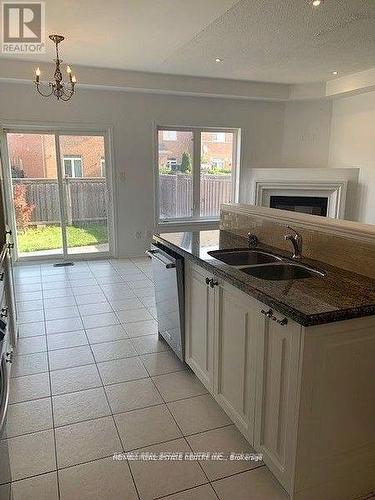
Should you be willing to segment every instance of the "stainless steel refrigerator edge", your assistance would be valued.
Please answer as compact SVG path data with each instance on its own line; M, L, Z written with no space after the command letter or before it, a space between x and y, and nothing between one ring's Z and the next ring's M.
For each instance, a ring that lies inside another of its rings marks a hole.
M175 255L165 249L155 245L151 245L151 250L146 253L152 258L152 266L155 288L155 294L159 334L169 345L182 362L184 360L185 337L184 332L184 261L182 257Z

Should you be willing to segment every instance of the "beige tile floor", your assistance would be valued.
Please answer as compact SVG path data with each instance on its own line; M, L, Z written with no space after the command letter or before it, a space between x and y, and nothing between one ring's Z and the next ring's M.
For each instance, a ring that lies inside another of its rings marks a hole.
M122 500L167 498L171 500L283 500L288 497L265 466L256 462L136 461L113 461L112 454L132 450L152 452L233 451L253 451L191 371L181 364L164 342L158 339L152 279L149 261L144 258L130 260L78 262L74 267L55 268L50 264L20 266L15 269L18 305L20 313L20 341L12 372L10 405L6 439L0 440L0 447L8 447L11 457L13 479L12 500ZM6 486L0 485L0 500L8 499Z

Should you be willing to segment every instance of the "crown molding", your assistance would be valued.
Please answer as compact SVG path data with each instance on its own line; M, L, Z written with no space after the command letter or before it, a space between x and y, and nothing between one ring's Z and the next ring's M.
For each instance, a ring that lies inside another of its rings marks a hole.
M77 75L78 81L77 88L94 90L147 93L155 94L251 100L287 102L337 98L350 96L375 90L375 68L354 74L334 79L327 82L319 82L304 84L291 84L238 80L144 72L111 69L83 66L74 66L74 70ZM44 75L52 76L53 72L53 64L44 62L38 63L34 61L14 60L10 58L0 58L0 83L23 84L32 85L34 69L38 64L42 72L41 81Z

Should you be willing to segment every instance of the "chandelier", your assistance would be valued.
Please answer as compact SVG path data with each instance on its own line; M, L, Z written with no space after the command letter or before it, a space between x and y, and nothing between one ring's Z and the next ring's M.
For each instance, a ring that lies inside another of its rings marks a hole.
M70 66L67 66L66 70L69 77L69 83L64 83L62 73L60 68L62 61L59 57L59 52L58 47L59 43L63 41L64 37L60 35L50 35L49 37L55 44L56 54L56 58L54 61L56 65L54 75L54 82L49 82L48 85L40 82L40 78L41 72L39 66L35 72L35 83L38 93L44 97L56 96L57 100L67 101L71 99L75 91L76 77L72 73ZM44 89L41 85L45 85Z

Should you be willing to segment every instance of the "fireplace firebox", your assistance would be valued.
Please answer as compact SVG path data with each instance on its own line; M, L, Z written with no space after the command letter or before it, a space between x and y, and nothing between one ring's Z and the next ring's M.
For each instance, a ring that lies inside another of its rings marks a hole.
M280 209L285 210L299 212L314 215L322 216L326 217L328 210L328 197L298 196L278 196L270 195L270 208Z

